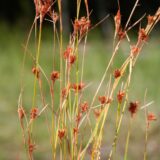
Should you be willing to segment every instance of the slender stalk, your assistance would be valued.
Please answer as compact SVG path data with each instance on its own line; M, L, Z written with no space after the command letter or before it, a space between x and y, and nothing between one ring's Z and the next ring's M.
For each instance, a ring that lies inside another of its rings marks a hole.
M130 118L128 130L126 141L125 150L124 160L127 160L127 156L129 143L130 136L132 123L133 118Z
M144 152L144 158L142 159L147 160L147 151L148 137L148 122L147 117L148 113L148 109L149 108L145 107L145 124L146 122L145 129L145 139ZM146 102L147 90L146 88L144 99L144 106Z
M62 15L62 6L61 2L62 4L61 0L58 0L58 6L60 18L60 50L59 48L60 56L60 109L62 106L62 98L61 93L63 86L63 30Z
M148 123L146 119L146 123L145 136L145 141L144 154L144 158L142 159L147 160L147 151L148 137ZM145 109L145 114L147 117L147 109Z
M36 65L35 63L36 66L34 67L38 68L39 61L40 51L41 42L42 28L42 22L40 21L39 38L38 36L38 46L36 56ZM33 92L32 107L32 108L35 107L35 102L36 104L35 100L36 102L36 94L37 80L37 74L36 72L34 79L34 85L33 89L34 87Z
M119 102L118 105L117 109L116 122L116 128L117 126L119 121L121 108L121 104Z

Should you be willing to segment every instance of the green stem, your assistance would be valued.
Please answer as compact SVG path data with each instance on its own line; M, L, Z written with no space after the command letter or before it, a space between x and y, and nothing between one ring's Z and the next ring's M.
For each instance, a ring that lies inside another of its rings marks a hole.
M130 118L128 131L126 141L125 151L124 160L127 160L128 147L129 143L130 136L132 123L132 118Z
M36 56L36 68L38 68L39 59L40 53L41 40L42 30L42 22L40 22L39 36L38 39L38 46ZM36 107L35 106L36 101L35 103L36 100L36 95L37 81L37 75L36 77L37 73L36 72L34 79L34 86L33 93L32 108Z

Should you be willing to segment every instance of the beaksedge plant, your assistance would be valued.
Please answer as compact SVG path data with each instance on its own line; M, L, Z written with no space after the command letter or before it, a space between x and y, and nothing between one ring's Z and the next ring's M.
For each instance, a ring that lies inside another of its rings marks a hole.
M137 43L135 45L131 45L131 41L128 35L128 32L143 19L141 18L131 26L129 26L130 19L131 19L139 1L137 0L133 8L124 29L121 25L121 14L120 7L114 19L115 23L115 30L112 55L107 65L104 73L91 102L83 99L84 92L89 86L83 82L84 77L85 57L88 33L92 29L99 24L92 26L90 19L90 12L87 0L83 0L86 8L86 16L82 17L79 17L81 9L81 0L77 0L77 12L76 17L73 23L73 30L67 47L65 50L63 44L62 1L60 0L55 1L51 0L34 0L36 15L26 43L22 71L22 76L21 91L18 106L18 113L23 135L24 143L30 160L34 159L33 153L36 148L36 145L34 141L34 123L44 112L45 116L45 124L47 128L50 139L49 140L52 150L52 160L61 159L67 159L76 160L85 159L87 151L90 147L90 159L101 159L101 145L103 138L104 127L105 125L109 110L116 94L117 111L116 116L115 133L110 152L106 155L106 159L110 160L113 154L116 149L117 141L122 122L123 117L126 110L126 106L129 101L128 95L134 67L142 49L148 39L150 33L160 19L160 9L156 12L154 16L148 16L148 22L145 28L139 28ZM35 25L36 53L34 56L32 53L33 65L32 72L34 76L34 82L32 102L30 117L26 114L23 102L24 83L23 85L25 59L28 49L28 45L32 30ZM47 15L53 24L53 69L48 77L40 64L43 23ZM115 68L114 73L109 73L113 63L116 59L117 52L124 38L128 40L130 47L130 52L127 58L119 68ZM46 98L43 89L43 82L45 79L49 87L51 102L46 101ZM105 95L99 95L102 85L109 76L107 88ZM130 102L130 109L131 115L136 114L137 102ZM89 139L83 141L83 134L81 129L86 127L88 128ZM38 86L41 99L42 109L37 104ZM126 159L128 150L129 136L127 137L124 159ZM150 121L157 119L152 114L149 114L147 119L148 125ZM80 58L79 47L80 43L84 44L82 56ZM56 49L56 43L58 43L59 49L59 55L55 55ZM95 114L95 124L91 123L91 119ZM54 98L56 93L60 94L58 99ZM143 156L146 158L146 148ZM59 62L56 66L56 60L59 59ZM52 119L49 118L48 114L51 114ZM56 13L55 9L57 5L58 10ZM100 104L95 104L97 99ZM57 91L55 85L59 86ZM54 105L58 103L58 108ZM146 129L146 138L148 132ZM117 93L117 89L120 91Z

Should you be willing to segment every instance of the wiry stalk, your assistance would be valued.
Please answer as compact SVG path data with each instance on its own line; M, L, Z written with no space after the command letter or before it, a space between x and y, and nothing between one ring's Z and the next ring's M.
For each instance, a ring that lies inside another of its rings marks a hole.
M130 118L128 130L126 141L125 149L124 160L127 160L127 156L128 150L129 142L131 131L132 122L132 118Z

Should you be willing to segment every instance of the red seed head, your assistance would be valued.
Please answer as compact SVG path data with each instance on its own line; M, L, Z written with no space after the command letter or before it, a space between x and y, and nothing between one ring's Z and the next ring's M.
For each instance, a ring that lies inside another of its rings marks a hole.
M125 31L121 30L123 29L121 27L118 31L118 35L119 39L120 40L124 39L126 35Z
M89 103L85 102L80 105L81 111L83 113L87 111L88 109L88 104Z
M72 48L68 46L66 50L65 50L63 55L64 57L64 59L68 59L70 56L73 50Z
M153 121L157 120L157 119L154 113L148 113L147 120L149 121Z
M105 96L99 96L98 100L99 100L102 105L106 103L107 101L107 97Z
M116 15L115 18L115 22L119 23L121 20L121 15L120 10L118 10Z
M80 29L81 26L79 20L77 19L76 18L73 25L74 29L74 33L77 33Z
M35 119L38 115L38 108L36 107L34 108L32 108L30 113L30 117L31 119Z
M49 10L51 7L52 0L34 0L36 10L36 14L37 18L39 15L42 21L44 17L49 11Z
M59 79L60 75L61 74L57 71L53 71L51 74L51 79L54 83L55 81L55 80Z
M148 37L148 34L147 36L146 32L144 28L140 28L138 38L138 40L147 41Z
M131 116L133 119L133 117L136 113L138 109L139 103L140 102L136 101L134 102L130 102L129 109L130 114L131 112Z
M90 20L89 20L85 17L80 17L82 18L78 19L75 20L73 25L74 29L74 33L78 33L79 32L81 36L87 32L88 28L89 28L91 23Z
M119 91L117 95L118 104L119 102L121 104L123 99L125 95L125 92L121 91Z
M120 29L121 21L121 15L120 10L118 10L116 16L114 18L115 23L115 27L116 33L118 33Z
M121 72L120 69L116 69L114 72L114 76L115 78L119 78L121 76Z
M28 148L29 152L32 156L33 151L36 149L36 145L31 143L28 145Z
M37 78L38 80L40 76L40 72L39 68L34 67L32 68L32 72Z
M74 64L75 60L76 62L76 56L75 55L71 55L70 54L69 59L68 61L70 65L71 63L71 65Z
M150 122L154 121L158 120L157 119L154 113L148 113L147 118L148 123L148 127L149 129Z
M85 84L81 82L82 83L77 84L73 84L72 87L73 90L74 88L75 92L79 92L80 91L84 88Z
M134 57L135 56L140 52L140 49L134 45L132 46L131 47L131 53Z
M58 130L58 136L60 139L61 141L64 137L66 132L65 129L62 129Z
M99 101L102 105L111 103L112 101L112 99L110 98L105 97L107 96L99 96L98 99Z

